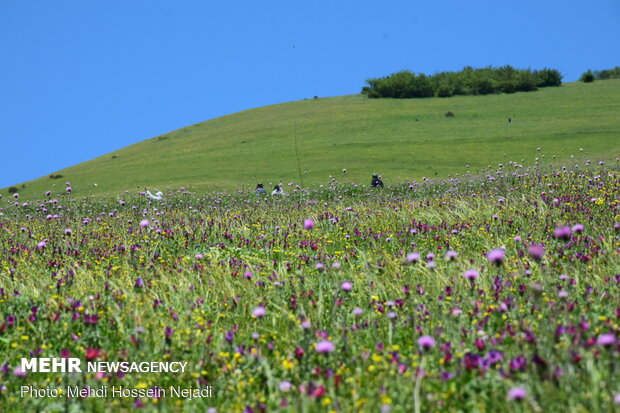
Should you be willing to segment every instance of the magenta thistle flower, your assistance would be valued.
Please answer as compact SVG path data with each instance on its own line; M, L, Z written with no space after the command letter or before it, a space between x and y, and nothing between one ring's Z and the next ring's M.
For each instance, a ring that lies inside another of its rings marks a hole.
M450 261L454 261L458 255L458 253L457 252L453 250L448 250L446 254L446 259Z
M527 393L526 389L520 387L516 387L511 389L510 389L508 393L508 399L518 401L524 400L527 395Z
M333 352L335 348L334 344L331 341L325 340L318 342L315 349L318 353L324 353L322 354Z
M584 231L585 228L583 224L577 224L572 227L572 232L576 233L580 233Z
M357 307L352 310L352 315L355 315L353 316L358 317L362 315L363 313L363 309L359 308L361 307Z
M195 255L196 260L202 260L204 258L203 254L199 253Z
M311 219L306 219L304 222L304 229L309 230L313 229L315 225L315 222Z
M149 220L145 219L144 219L142 220L141 220L139 225L141 226L139 227L145 228L149 226L150 224Z
M344 281L341 285L341 289L344 291L351 291L353 285L352 282L348 281Z
M418 343L419 347L423 350L429 350L435 346L435 341L432 337L427 335L428 336L423 336L418 339Z
M290 382L286 381L282 381L279 385L280 390L284 392L287 392L291 390L292 386Z
M568 240L570 237L571 232L571 228L568 226L560 226L554 230L554 232L553 236L556 238L564 240Z
M261 306L257 307L253 310L252 315L257 318L261 318L265 316L266 312L265 308Z
M598 337L596 342L598 346L608 347L613 345L616 341L615 335L611 333L607 334L603 334Z
M27 372L23 370L22 370L21 366L17 367L13 370L14 377L15 376L21 378L25 377L27 374Z
M490 262L496 265L502 265L505 259L505 253L503 249L493 249L495 250L491 250L487 255L487 259L488 258Z
M411 252L413 253L408 254L406 260L409 263L417 263L420 259L420 254L416 252Z
M533 244L528 247L528 252L531 258L539 262L541 261L544 256L545 252L544 247L540 244Z
M473 269L471 269L466 271L465 272L463 276L467 279L472 280L473 280L479 277L479 272Z

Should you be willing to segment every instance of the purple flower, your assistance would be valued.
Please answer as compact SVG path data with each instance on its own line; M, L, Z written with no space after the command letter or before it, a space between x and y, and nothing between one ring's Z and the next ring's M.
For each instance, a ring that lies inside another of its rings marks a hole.
M611 333L607 334L603 334L598 337L596 342L598 346L608 347L613 345L616 341L615 335Z
M304 222L304 229L309 230L313 229L315 225L315 222L311 219L306 219Z
M253 316L257 318L261 318L265 316L266 312L265 308L261 306L260 306L258 307L257 307L253 310L252 315Z
M496 265L502 265L505 259L505 253L503 249L493 249L495 250L491 250L487 255L487 259L488 258L490 262Z
M352 310L352 315L355 315L353 316L358 317L362 315L363 314L363 310L359 307L357 307Z
M615 404L620 405L620 393L619 393L615 395L614 402Z
M524 371L527 365L527 359L523 356L518 356L516 357L510 361L509 366L509 370L512 371Z
M325 340L318 342L315 349L318 353L328 353L333 352L335 348L334 344L331 341Z
M531 258L535 260L536 261L540 262L544 256L545 252L544 247L540 244L533 244L528 247L528 252Z
M582 224L577 224L572 227L572 231L575 233L580 233L584 231L584 225Z
M524 399L527 395L527 391L523 388L519 387L515 387L515 388L510 389L508 393L508 399L513 400L520 401Z
M282 381L281 383L280 381L279 387L281 391L286 392L290 391L290 390L292 386L290 382L286 381Z
M150 224L149 220L145 219L144 219L142 220L141 220L139 225L141 226L139 227L145 228L149 226Z
M557 228L556 228L553 235L556 238L564 240L568 240L570 237L571 232L571 228L568 226L561 226Z
M454 261L456 258L458 254L457 252L453 250L448 250L446 254L446 259L450 261Z
M344 281L341 285L341 289L344 291L351 291L353 284L349 281Z
M409 263L417 263L420 259L420 254L416 252L411 252L413 253L408 254L406 258L406 261Z
M41 250L41 249L45 248L47 244L45 240L42 241L37 244L37 249Z
M135 287L140 288L142 288L144 285L144 280L140 277L138 277L135 282Z
M196 260L202 260L204 258L203 254L199 253L195 255Z
M435 340L430 336L423 336L418 339L418 344L422 350L428 350L434 347L435 345Z
M22 369L21 367L17 367L13 370L13 374L17 377L22 378L26 376L27 374L27 372L23 370Z
M463 276L467 279L472 280L473 280L479 277L479 272L473 269L471 269L466 271L465 272Z

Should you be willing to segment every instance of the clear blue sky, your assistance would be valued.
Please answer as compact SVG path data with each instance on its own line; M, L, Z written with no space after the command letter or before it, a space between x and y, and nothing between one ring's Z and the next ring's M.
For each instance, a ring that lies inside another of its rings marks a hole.
M316 96L324 97L358 93L367 78L382 76L404 69L431 74L439 71L458 70L467 65L477 67L508 64L521 68L557 68L565 75L564 81L574 81L587 69L605 69L620 65L620 4L619 0L563 1L528 0L512 1L484 0L405 1L329 0L302 1L110 0L0 0L0 137L1 143L0 188L34 179L140 141L191 124L246 109Z

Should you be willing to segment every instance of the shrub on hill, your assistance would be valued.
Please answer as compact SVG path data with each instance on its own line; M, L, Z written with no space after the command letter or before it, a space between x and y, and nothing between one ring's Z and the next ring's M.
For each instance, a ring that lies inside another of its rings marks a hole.
M407 70L398 72L391 75L379 78L371 78L366 81L368 86L362 88L362 92L372 98L388 97L393 98L417 98L437 96L442 97L449 97L455 95L483 95L497 93L513 93L517 91L533 91L540 87L561 86L562 76L558 70L545 68L539 71L520 70L507 65L496 68L492 67L477 69L466 67L461 72L442 72L432 76L419 75Z
M579 80L585 83L589 83L594 81L595 79L595 77L592 71L590 69L582 74Z
M618 66L617 66L612 69L603 70L594 72L594 77L598 80L619 79L620 79L620 67Z

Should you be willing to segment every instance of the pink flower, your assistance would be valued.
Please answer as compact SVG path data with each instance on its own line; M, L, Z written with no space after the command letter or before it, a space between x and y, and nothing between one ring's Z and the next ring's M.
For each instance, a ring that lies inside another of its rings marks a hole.
M409 263L415 263L419 261L420 259L420 254L416 252L411 252L413 253L408 254L406 260Z
M141 220L139 225L141 226L139 227L145 228L149 226L150 224L149 220L145 219L144 219L142 220Z
M505 259L505 253L503 249L493 249L495 250L491 250L487 255L487 257L491 263L498 265L501 265Z
M261 306L257 307L253 310L252 315L257 318L261 318L265 316L266 312L265 308Z
M515 388L510 389L508 393L508 398L511 400L521 401L522 400L527 396L527 391L523 388L519 387L515 387Z
M304 229L309 230L313 229L315 225L314 221L311 219L306 219L304 222Z
M537 261L541 261L544 256L545 252L544 247L540 244L533 244L528 247L528 252L531 258Z
M466 271L465 272L463 276L467 279L473 280L479 277L479 272L473 269L471 269Z
M559 239L568 240L570 237L571 232L571 228L568 226L561 226L557 228L556 228L553 235L554 237Z
M23 368L19 367L16 367L13 371L14 376L21 378L25 377L27 374L27 372L21 369Z
M333 352L335 348L334 344L331 341L325 340L318 342L315 349L318 353L324 353L322 354Z
M352 287L352 283L348 281L344 281L341 285L341 289L344 291L351 291Z
M612 346L616 341L615 335L610 333L608 334L603 334L598 337L596 341L597 345L605 347Z
M418 339L418 344L422 350L429 350L435 346L435 341L432 337L427 335L428 336L423 336Z

